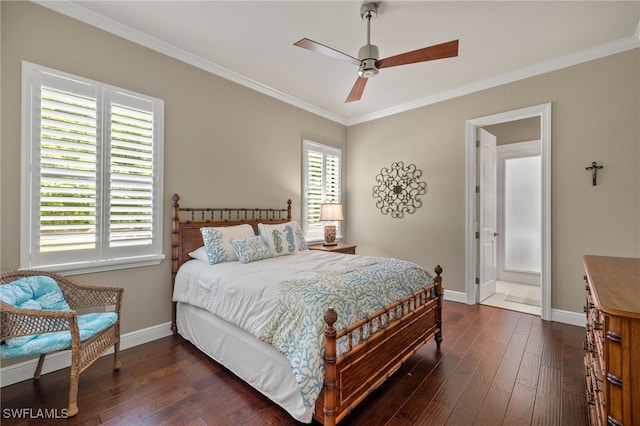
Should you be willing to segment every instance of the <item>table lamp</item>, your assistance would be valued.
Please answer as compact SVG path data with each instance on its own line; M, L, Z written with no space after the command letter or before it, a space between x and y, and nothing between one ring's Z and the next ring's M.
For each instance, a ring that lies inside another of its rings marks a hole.
M332 222L345 220L343 219L342 204L330 203L322 203L321 206L320 217L320 221ZM325 241L322 245L327 246L333 246L338 244L335 242L336 234L336 225L333 223L328 223L324 225L324 237Z

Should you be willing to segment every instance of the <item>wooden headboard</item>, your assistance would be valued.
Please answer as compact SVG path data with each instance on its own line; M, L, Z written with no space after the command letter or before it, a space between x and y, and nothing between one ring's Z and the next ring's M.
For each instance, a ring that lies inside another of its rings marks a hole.
M228 208L180 207L179 203L180 197L176 193L172 197L172 270L172 296L175 282L175 277L180 266L191 258L188 254L204 245L200 231L200 227L213 227L230 226L242 224L248 224L252 226L256 235L258 223L271 224L285 223L291 221L291 200L287 200L287 207L279 209L269 208ZM174 301L172 312L172 329L175 335L177 331L176 324L176 304Z

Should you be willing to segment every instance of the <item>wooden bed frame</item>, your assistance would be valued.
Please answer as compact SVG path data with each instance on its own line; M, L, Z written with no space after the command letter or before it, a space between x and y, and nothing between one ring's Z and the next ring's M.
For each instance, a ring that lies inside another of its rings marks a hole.
M314 418L324 425L332 426L340 421L394 372L427 341L434 337L439 351L442 338L442 268L438 265L435 269L436 276L433 283L387 306L340 331L333 328L339 314L333 308L329 308L323 317L327 325L325 332L325 372L324 385L315 405ZM258 223L272 224L285 223L291 220L291 200L287 200L287 207L283 209L209 208L183 208L179 206L180 197L176 193L172 198L172 294L178 268L191 258L188 253L203 245L200 228L204 226L230 226L240 224L250 224L256 232ZM337 353L337 341L342 338L348 339L349 349L338 357ZM372 329L372 324L386 324L363 341L364 329ZM173 301L171 330L177 335L176 314L176 303Z

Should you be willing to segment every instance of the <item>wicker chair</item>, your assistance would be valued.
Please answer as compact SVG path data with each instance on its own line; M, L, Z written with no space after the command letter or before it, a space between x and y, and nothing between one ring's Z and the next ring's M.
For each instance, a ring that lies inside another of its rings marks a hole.
M25 270L0 272L0 284L6 284L21 278L33 276L48 276L55 280L71 310L46 310L22 309L0 301L0 321L1 331L0 342L4 342L7 338L61 331L71 331L71 345L65 349L71 351L71 358L68 416L73 416L78 413L77 398L79 375L112 346L114 347L114 371L120 368L119 352L121 307L124 289L120 287L100 286L83 284L53 273L43 271ZM90 337L84 341L80 341L77 309L113 306L118 318L114 324ZM46 353L41 353L34 376L34 380L39 380Z

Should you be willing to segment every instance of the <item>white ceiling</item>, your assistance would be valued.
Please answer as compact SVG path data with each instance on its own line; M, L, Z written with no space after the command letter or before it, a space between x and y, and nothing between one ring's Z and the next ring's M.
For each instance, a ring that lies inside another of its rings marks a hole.
M456 39L460 40L459 57L383 69L368 83L360 102L344 103L357 77L357 66L297 47L293 43L305 37L356 57L360 47L366 43L366 23L360 19L361 1L93 1L37 1L42 5L68 15L338 122L352 124L420 106L626 50L639 47L640 1L592 1L386 1L381 4L378 17L372 21L371 42L379 47L381 58Z

